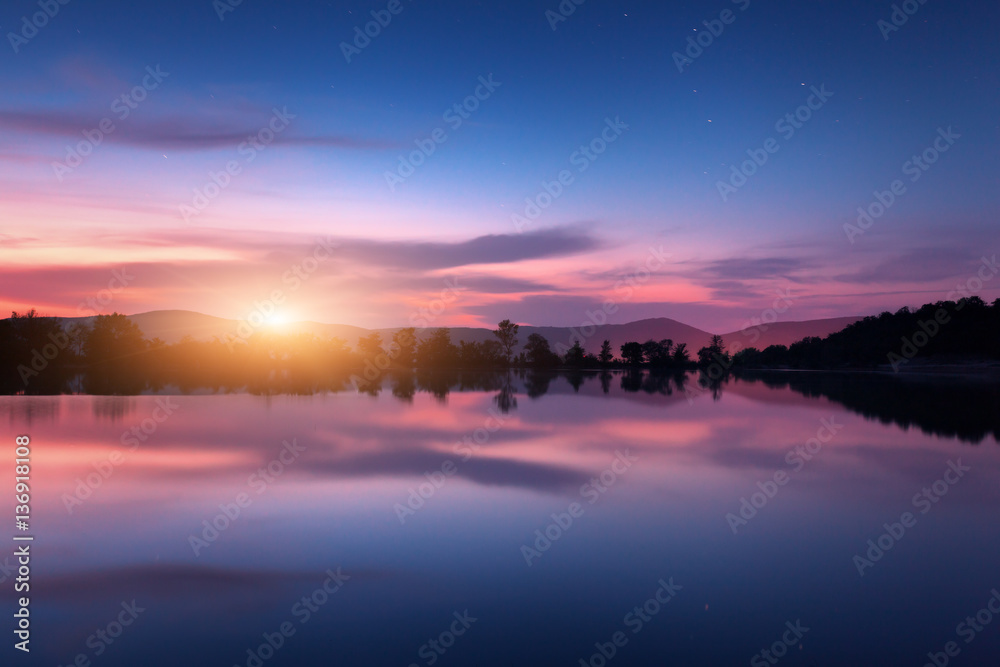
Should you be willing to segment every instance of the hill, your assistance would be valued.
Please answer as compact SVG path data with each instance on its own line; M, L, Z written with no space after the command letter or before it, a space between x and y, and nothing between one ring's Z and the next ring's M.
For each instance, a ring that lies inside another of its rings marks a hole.
M724 339L728 345L732 345L735 341L740 341L744 347L755 347L762 350L772 345L782 345L789 346L793 343L806 338L815 337L823 338L861 320L861 317L842 317L837 318L813 320L798 322L780 322L759 327L755 329L749 329L746 333L739 331L723 334Z
M603 340L608 339L616 352L624 342L670 339L676 344L685 343L692 352L707 344L711 333L668 318L652 318L624 324L609 324L586 329L564 327L522 326L518 336L522 344L534 332L549 340L554 349L560 344L570 347L579 337L587 351L596 352ZM226 339L229 335L238 335L240 322L184 310L165 310L130 315L129 319L139 327L147 338L159 338L167 343L176 343L187 335L196 340ZM810 336L824 337L860 320L855 317L793 322L783 322L767 325L766 330L750 330L746 333L738 331L722 334L729 345L737 342L762 349L770 345L787 345ZM359 338L377 330L387 341L398 328L371 330L355 326L312 322L298 322L282 325L279 330L284 333L308 333L323 338L340 337L354 348ZM482 342L494 339L491 330L483 328L454 327L450 329L453 342ZM93 318L60 318L64 326L80 323L88 324ZM419 339L430 335L433 328L418 333Z

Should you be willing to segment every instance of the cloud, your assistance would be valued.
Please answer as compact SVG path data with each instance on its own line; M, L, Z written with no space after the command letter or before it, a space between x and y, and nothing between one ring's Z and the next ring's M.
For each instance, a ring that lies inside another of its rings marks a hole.
M809 267L801 260L790 258L771 257L769 258L753 259L735 258L711 262L704 267L704 272L722 279L741 280L770 279L778 278L789 279L791 275Z
M115 130L104 139L110 143L154 150L197 150L230 149L246 141L267 126L270 116L262 115L258 122L225 120L212 122L203 116L179 115L152 121L129 119L127 123L120 122L116 116L102 116L73 111L0 111L0 131L83 139L83 132L99 127L103 118L110 118L116 125ZM293 132L277 134L271 145L319 147L359 150L397 148L397 143L342 135L321 135L307 136L297 135Z
M344 259L382 266L414 270L434 270L481 264L502 264L526 260L571 255L593 250L599 247L598 240L576 229L560 228L520 234L483 236L455 243L346 239L338 241L338 256Z
M9 152L0 152L0 162L6 162L24 165L43 164L47 164L51 161L44 157L38 155L26 153L15 153Z
M557 295L530 295L522 298L515 302L505 302L498 304L473 305L466 307L466 311L477 314L487 321L498 321L503 318L509 318L513 321L529 323L536 326L577 326L587 320L587 311L601 311L602 303L599 299L583 296Z
M768 294L767 290L760 290L753 287L744 282L732 280L723 280L721 281L714 281L704 282L703 285L711 289L713 299L724 301L737 301L756 300Z
M966 274L973 275L981 259L969 250L938 247L936 248L918 248L879 262L874 265L854 272L837 275L834 279L841 282L866 284L897 283L928 283L961 276Z
M589 474L571 468L540 463L496 458L473 459L458 466L458 476L481 485L520 488L552 493L557 493L577 488L589 478ZM415 450L411 451L394 451L361 455L353 458L331 462L310 461L309 473L323 475L346 475L352 477L397 475L407 477L419 477L429 470L437 470L454 457L434 451Z
M424 275L420 276L408 275L401 281L399 276L388 273L384 275L366 279L366 283L369 287L402 292L414 292L435 294L454 286L458 289L473 293L488 294L516 294L558 291L560 288L550 284L523 279L475 273L457 273L453 275L449 273L438 275Z

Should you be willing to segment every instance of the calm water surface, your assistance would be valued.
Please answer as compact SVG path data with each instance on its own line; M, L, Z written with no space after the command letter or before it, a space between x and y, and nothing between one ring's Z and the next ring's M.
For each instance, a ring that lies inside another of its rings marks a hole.
M381 390L296 396L214 395L0 397L5 436L4 479L13 479L14 435L31 435L33 468L32 650L29 657L13 650L7 613L3 664L68 665L83 657L93 665L443 665L894 665L925 665L951 641L959 651L950 665L1000 665L1000 614L981 613L1000 586L998 388L990 383L904 382L870 377L789 375L730 381L714 389L700 387L695 379L596 375L515 377L436 382L433 393L406 379L387 380ZM3 607L13 609L12 575L1 570ZM2 516L13 516L12 488L2 492Z

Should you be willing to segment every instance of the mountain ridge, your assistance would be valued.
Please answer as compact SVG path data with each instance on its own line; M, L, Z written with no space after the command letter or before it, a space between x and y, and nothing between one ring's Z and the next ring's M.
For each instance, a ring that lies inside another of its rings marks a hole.
M542 326L520 326L519 345L523 344L532 333L538 333L548 339L554 350L571 346L576 339L590 352L596 353L604 339L610 340L615 353L624 342L670 339L677 344L684 343L692 353L709 343L712 333L667 317L658 317L625 323L570 327ZM166 343L177 343L187 335L196 340L226 339L253 330L246 323L187 310L158 310L126 316L141 329L147 338L158 338ZM720 334L731 348L737 340L744 347L763 349L770 345L787 345L810 336L825 337L863 318L859 317L841 317L793 322L778 322ZM291 334L303 333L324 337L340 337L354 348L359 338L377 331L386 341L402 327L371 329L349 325L304 321L285 324L273 328L269 325L260 328ZM453 342L481 342L494 339L490 329L474 327L444 327L450 329ZM88 324L93 320L93 316L80 318L57 318L65 327L80 323ZM423 338L439 327L432 326L418 331L418 338Z

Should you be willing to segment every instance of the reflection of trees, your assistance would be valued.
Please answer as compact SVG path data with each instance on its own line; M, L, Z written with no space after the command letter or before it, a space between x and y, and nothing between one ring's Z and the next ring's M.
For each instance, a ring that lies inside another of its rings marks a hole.
M419 371L417 374L417 384L420 390L427 392L436 397L439 401L444 402L452 387L456 386L460 380L460 376L457 371L443 370L432 370L430 371Z
M133 410L133 399L119 395L113 396L104 396L96 398L92 403L93 414L100 419L107 419L112 422L121 421Z
M684 392L685 373L682 371L669 373L660 371L652 371L648 372L638 369L629 369L622 374L621 383L621 389L628 393L635 393L642 392L652 395L657 394L667 396L673 395L675 389ZM602 388L606 380L602 376ZM607 381L610 386L610 376Z
M629 369L622 373L620 384L622 391L633 393L640 391L642 386L642 379L643 373L641 370L633 369Z
M405 371L396 371L391 374L392 390L392 395L397 398L411 404L417 388L414 376L411 372Z
M517 401L512 377L509 372L503 375L503 383L498 394L494 398L493 400L499 410L503 414L507 414L512 410L517 408Z
M506 372L396 369L369 380L298 362L294 356L278 359L264 355L266 340L230 350L220 341L187 352L184 342L172 347L172 360L183 362L170 367L170 372L145 373L129 366L135 356L122 363L112 355L100 373L93 370L61 378L59 372L41 374L36 380L58 379L61 384L54 392L67 390L109 396L135 395L147 390L240 392L266 396L286 394L305 395L327 392L355 391L375 397L387 388L396 399L411 403L417 392L427 392L443 402L451 391L492 393L492 401L503 414L516 410L518 392L536 400L552 391L567 392L566 386L552 381L562 376L574 392L596 394L640 395L682 401L684 396L711 394L718 401L730 382L762 383L777 390L787 388L810 398L826 397L870 419L907 428L915 426L931 434L977 443L990 435L1000 440L1000 386L996 383L891 376L868 373L841 373L758 371L713 378L711 373L688 374L683 371L628 368L623 371L583 371L561 372L533 369L518 369ZM95 402L95 415L117 420L122 417L128 401L114 400ZM335 359L342 351L330 346L327 359ZM304 338L298 344L308 347L315 343ZM13 391L23 391L19 378ZM30 390L41 393L33 381Z
M724 374L720 376L708 372L708 369L703 369L699 372L699 376L697 381L700 387L711 392L713 401L719 401L721 398L723 385L729 382L729 376Z
M556 375L550 372L530 371L526 374L525 381L526 392L529 398L534 399L543 396L548 392L551 381Z
M739 380L745 382L760 382L774 389L788 388L808 397L824 397L841 404L870 420L896 424L905 429L914 426L929 434L960 439L967 442L978 443L990 435L1000 441L1000 387L996 382L928 377L900 377L868 373L842 373L774 372L739 373Z
M583 384L585 379L584 374L577 371L567 373L566 378L568 382L573 389L575 393L579 393L580 388Z

